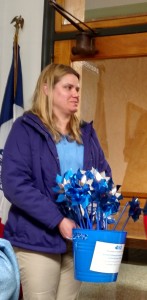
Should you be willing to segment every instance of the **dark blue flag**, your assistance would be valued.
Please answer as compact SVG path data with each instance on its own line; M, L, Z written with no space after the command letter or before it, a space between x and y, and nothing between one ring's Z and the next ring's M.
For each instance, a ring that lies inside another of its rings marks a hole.
M4 146L10 130L15 119L21 115L22 115L23 111L23 92L22 77L22 73L20 55L20 48L21 47L17 46L17 61L16 63L15 56L15 50L13 47L13 51L12 62L7 82L4 95L0 116L0 218L2 219L2 223L4 224L7 218L7 216L10 205L8 201L5 198L2 191L1 172L2 157L3 153ZM15 78L15 71L17 75Z

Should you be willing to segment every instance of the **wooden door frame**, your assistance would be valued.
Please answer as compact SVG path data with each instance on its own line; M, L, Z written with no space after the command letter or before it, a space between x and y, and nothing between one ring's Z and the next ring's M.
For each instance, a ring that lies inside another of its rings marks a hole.
M118 19L100 21L92 22L85 23L92 28L96 30L96 47L98 50L98 54L92 57L88 57L88 59L97 59L123 57L143 56L147 56L147 16L134 16L136 17L116 18ZM48 0L44 0L44 11L43 24L42 47L42 51L41 68L54 61L58 62L56 54L61 55L62 60L69 64L71 61L84 59L76 55L72 55L70 50L70 57L65 57L65 53L67 45L69 51L74 45L75 47L77 30L71 25L62 25L62 16L58 13L56 13L53 7L49 5ZM62 0L58 0L57 2L62 5L65 2ZM61 53L64 52L64 55ZM99 32L99 28L101 29Z

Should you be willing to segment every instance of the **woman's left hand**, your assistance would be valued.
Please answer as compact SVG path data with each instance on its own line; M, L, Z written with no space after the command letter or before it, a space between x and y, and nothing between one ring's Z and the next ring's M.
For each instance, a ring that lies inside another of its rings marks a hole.
M63 218L61 222L58 225L59 230L61 234L64 237L62 238L68 239L72 239L72 229L77 227L75 222L72 220L67 218Z

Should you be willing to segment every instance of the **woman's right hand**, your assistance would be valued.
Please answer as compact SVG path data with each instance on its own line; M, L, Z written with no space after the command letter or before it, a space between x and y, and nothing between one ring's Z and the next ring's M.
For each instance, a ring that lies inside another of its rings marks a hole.
M72 220L67 218L63 218L61 222L58 225L59 230L63 238L68 239L72 239L72 229L77 227L75 222Z

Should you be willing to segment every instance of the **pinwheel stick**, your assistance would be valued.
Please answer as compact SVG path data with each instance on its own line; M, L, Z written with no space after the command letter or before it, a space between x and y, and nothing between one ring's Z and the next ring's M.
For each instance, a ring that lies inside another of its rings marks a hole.
M126 220L123 225L121 230L124 231L125 228L129 220L130 216L129 215L126 219Z
M127 206L128 208L129 202L127 202L124 207L116 222L114 226L113 230L115 230L121 219L123 215L126 210Z

